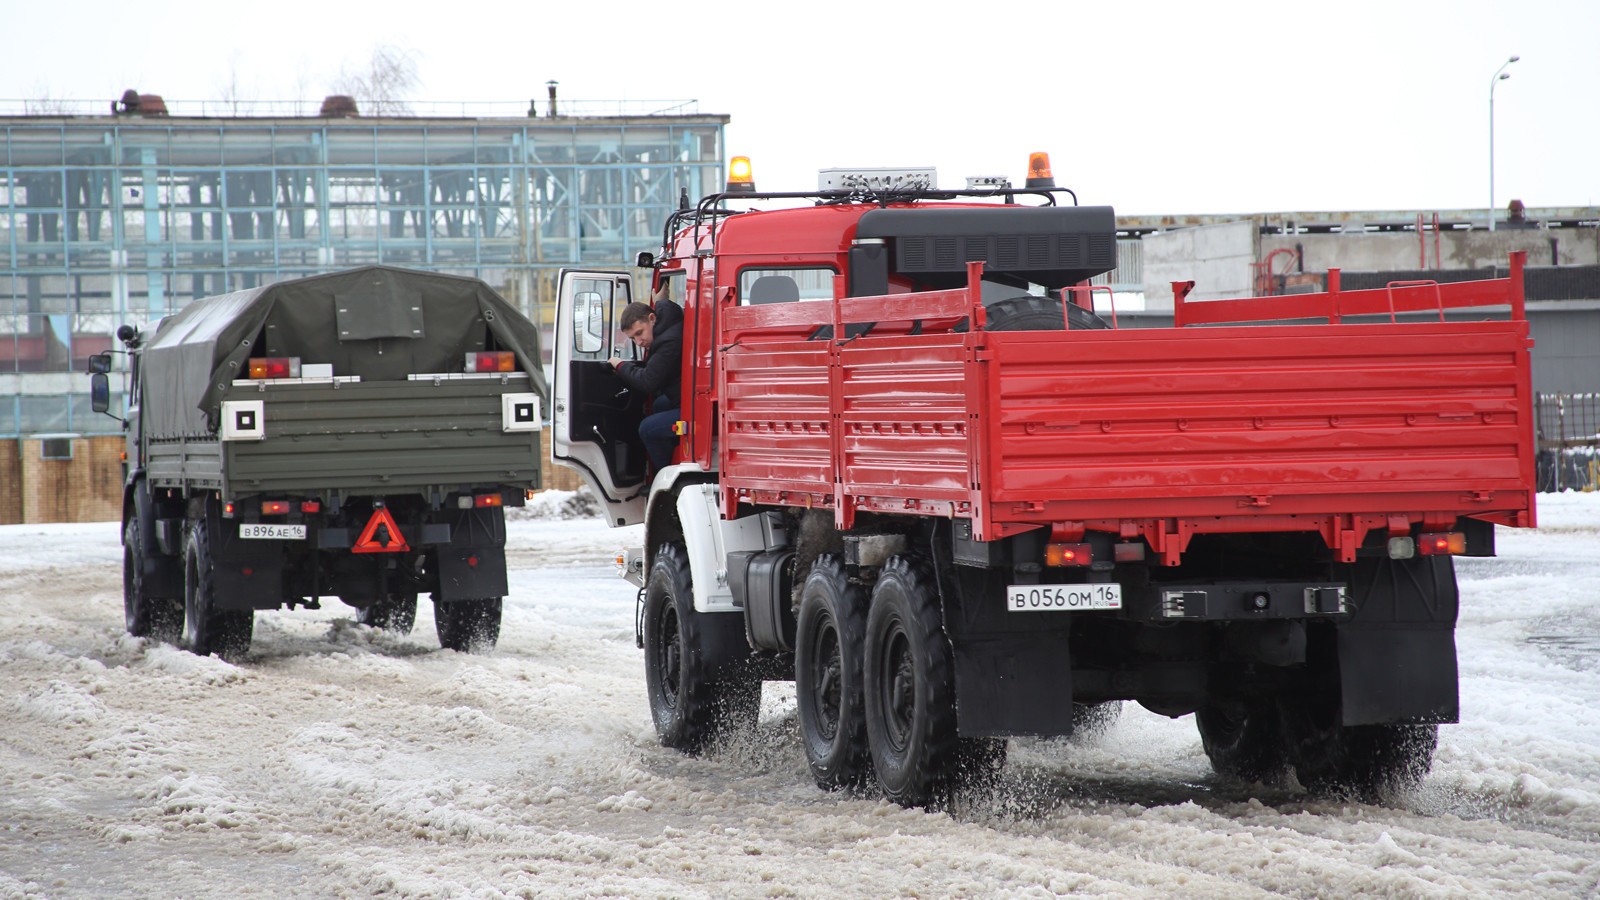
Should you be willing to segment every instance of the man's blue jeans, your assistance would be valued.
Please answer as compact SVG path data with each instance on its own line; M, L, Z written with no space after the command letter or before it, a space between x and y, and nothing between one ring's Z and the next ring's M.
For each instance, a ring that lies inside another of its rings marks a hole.
M673 429L680 416L678 407L654 412L644 418L639 428L639 433L648 454L653 471L659 471L671 464L673 451L677 444L678 438Z

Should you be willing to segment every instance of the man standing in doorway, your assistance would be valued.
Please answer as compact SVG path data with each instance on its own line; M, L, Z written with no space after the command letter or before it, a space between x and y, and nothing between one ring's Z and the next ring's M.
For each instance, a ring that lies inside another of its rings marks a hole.
M614 357L609 361L622 382L632 391L648 398L648 413L640 424L639 433L648 454L654 472L670 465L677 440L673 426L679 420L683 318L682 309L661 291L653 298L653 306L638 302L628 304L620 315L619 328L643 353L643 361L627 361Z

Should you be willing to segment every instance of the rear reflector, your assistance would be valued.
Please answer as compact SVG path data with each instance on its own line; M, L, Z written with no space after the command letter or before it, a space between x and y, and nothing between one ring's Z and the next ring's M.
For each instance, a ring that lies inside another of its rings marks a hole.
M273 358L249 358L248 363L248 378L258 380L265 379L296 378L300 377L301 369L301 360L297 357L275 357Z
M516 371L515 355L505 350L496 352L479 352L466 354L464 370L469 373L481 373L512 372Z
M1456 555L1463 554L1466 550L1464 533L1456 532L1447 533L1426 533L1418 536L1416 550L1419 555L1427 556L1440 555Z
M1113 550L1114 561L1119 563L1134 562L1142 562L1146 557L1146 545L1142 542L1122 542L1114 545Z
M314 500L306 500L301 502L300 509L302 513L313 514L320 512L321 506L320 501Z

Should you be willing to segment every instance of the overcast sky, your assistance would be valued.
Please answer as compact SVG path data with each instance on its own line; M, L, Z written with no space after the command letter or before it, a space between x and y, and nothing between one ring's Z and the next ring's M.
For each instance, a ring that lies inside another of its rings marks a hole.
M728 153L751 155L762 190L810 190L819 167L933 165L947 188L974 174L1004 174L1020 181L1029 151L1049 150L1058 182L1075 189L1084 203L1111 204L1123 213L1481 209L1489 203L1489 98L1492 75L1511 54L1522 56L1495 90L1495 198L1498 208L1517 197L1531 207L1600 205L1600 2L1588 0L1501 2L1033 2L990 0L959 18L930 3L593 2L339 3L296 0L238 4L77 0L69 4L4 0L0 99L112 100L129 86L173 100L219 100L233 83L241 99L320 101L345 69L360 68L379 44L414 52L421 101L541 99L551 78L569 100L694 99L700 112L728 114Z

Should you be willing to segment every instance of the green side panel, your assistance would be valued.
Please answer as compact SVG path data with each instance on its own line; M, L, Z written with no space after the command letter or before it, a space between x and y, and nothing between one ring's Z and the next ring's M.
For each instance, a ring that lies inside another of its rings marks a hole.
M226 474L225 495L236 496L265 492L339 490L359 494L503 484L536 490L541 484L539 431L504 431L501 395L534 392L526 376L501 382L497 379L398 381L328 384L234 385L224 400L263 400L263 439L223 441Z
M146 476L151 486L196 489L219 489L222 485L223 445L214 438L202 437L150 441L146 455Z

